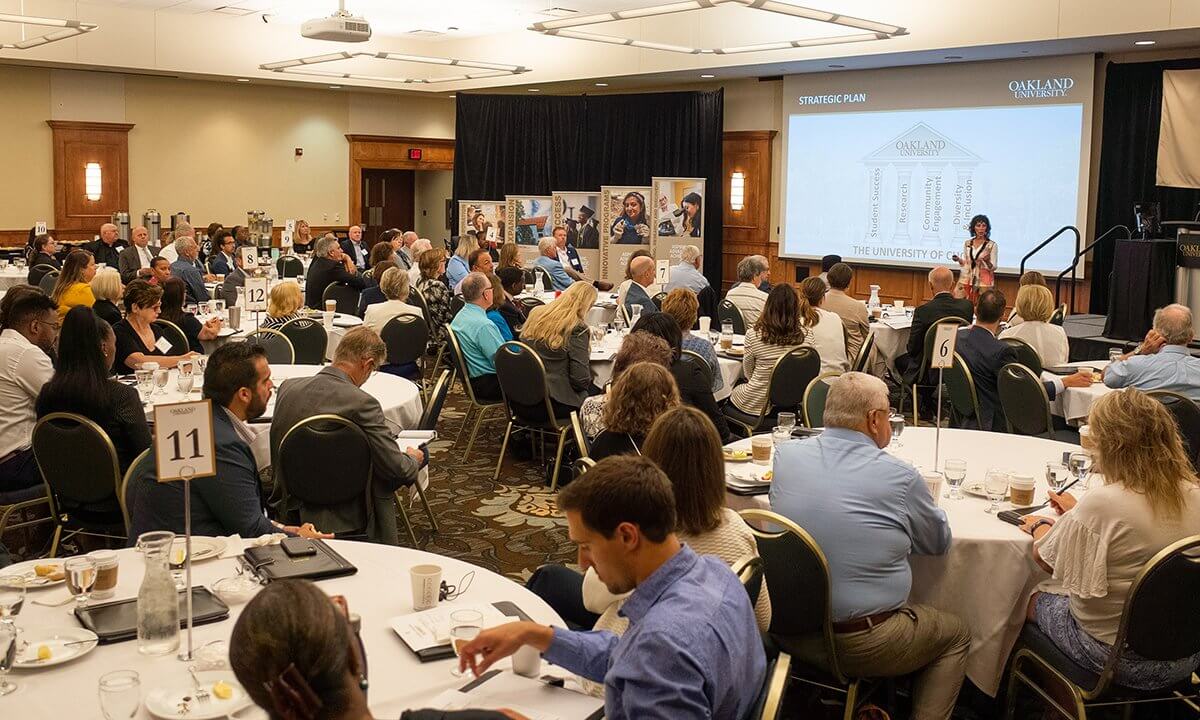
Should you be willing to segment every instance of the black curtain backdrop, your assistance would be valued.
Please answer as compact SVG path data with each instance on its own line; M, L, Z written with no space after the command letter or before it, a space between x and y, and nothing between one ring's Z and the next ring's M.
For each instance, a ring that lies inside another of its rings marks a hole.
M1160 201L1163 220L1190 219L1195 216L1200 198L1200 190L1160 187L1155 184L1162 97L1162 71L1167 70L1200 68L1200 59L1139 63L1108 63L1106 73L1100 169L1094 236L1098 236L1112 227L1121 224L1134 228L1133 204L1142 201ZM1097 248L1093 257L1090 304L1091 313L1107 314L1115 242L1107 242Z
M534 97L459 93L456 99L456 136L453 211L457 228L458 200L501 200L507 195L550 195L554 190L573 191L598 190L603 185L650 186L653 176L706 178L704 218L704 271L713 287L720 287L723 195L722 160L723 89L710 92L677 92L622 95Z

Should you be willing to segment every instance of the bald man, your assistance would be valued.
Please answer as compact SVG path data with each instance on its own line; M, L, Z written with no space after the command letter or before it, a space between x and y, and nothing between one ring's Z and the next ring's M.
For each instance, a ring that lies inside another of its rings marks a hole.
M103 264L109 267L118 268L120 253L125 245L118 238L118 227L111 223L105 223L100 228L99 238L83 247L92 253L98 265Z
M653 302L649 290L650 286L654 284L655 274L655 259L648 257L642 256L634 259L630 266L631 283L625 297L625 308L629 316L633 316L633 306L642 306L642 314L646 315L658 311Z
M369 250L363 242L363 229L359 226L355 225L348 229L348 239L340 243L343 251L351 260L358 270L364 270L368 267Z
M412 269L416 264L416 255L413 250L414 244L420 239L417 233L413 231L406 231L401 234L392 240L394 252L394 256L393 260L398 266L407 271Z
M954 273L948 267L936 267L928 274L928 280L933 296L930 300L917 308L914 312L906 353L896 358L896 366L907 384L915 381L924 349L924 340L927 329L939 320L948 317L956 317L961 319L965 325L971 325L975 313L969 300L954 297L955 283Z
M149 245L149 234L147 228L139 225L132 230L131 236L132 244L120 253L118 266L123 283L128 283L135 279L149 279L152 275L151 262L158 253L158 248Z

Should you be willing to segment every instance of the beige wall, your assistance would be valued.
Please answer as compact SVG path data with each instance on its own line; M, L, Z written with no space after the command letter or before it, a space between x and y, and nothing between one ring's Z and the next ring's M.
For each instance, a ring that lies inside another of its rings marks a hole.
M53 184L51 130L45 121L50 118L50 70L0 67L0 97L4 97L4 111L0 113L0 158L4 159L5 171L0 173L0 229L28 229L41 219L53 224Z
M770 237L772 242L779 242L780 200L783 183L782 132L781 124L782 120L783 82L779 80L761 82L756 79L747 79L724 84L724 120L723 127L725 131L773 130L777 132L771 144L772 189L770 201Z
M448 170L415 171L414 200L415 230L419 236L431 240L436 248L440 241L449 237L450 233L445 226L445 201L452 197L453 185L453 172Z

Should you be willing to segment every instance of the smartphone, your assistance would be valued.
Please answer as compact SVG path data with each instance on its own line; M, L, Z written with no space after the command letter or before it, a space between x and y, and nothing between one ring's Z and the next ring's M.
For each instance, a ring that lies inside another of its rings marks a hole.
M289 537L281 540L281 546L285 554L290 557L298 557L311 556L316 554L316 549L308 539L297 537Z

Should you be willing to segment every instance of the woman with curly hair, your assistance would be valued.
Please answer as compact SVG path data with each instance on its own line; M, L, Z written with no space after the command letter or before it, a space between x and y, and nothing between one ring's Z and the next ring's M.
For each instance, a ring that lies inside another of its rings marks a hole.
M642 361L629 367L614 384L604 408L603 419L605 430L598 435L591 445L590 457L597 461L609 456L624 454L640 454L646 436L657 417L664 412L680 405L680 396L674 379L668 369L660 365Z
M651 362L669 369L673 361L673 352L671 346L661 337L645 332L631 334L625 338L613 359L611 383L615 383L627 369L640 362ZM611 393L611 385L604 394L591 396L584 400L579 413L583 432L591 439L597 438L605 429L604 412Z

